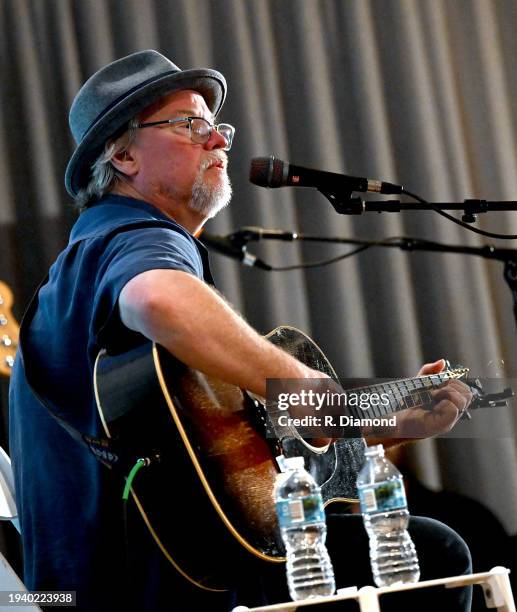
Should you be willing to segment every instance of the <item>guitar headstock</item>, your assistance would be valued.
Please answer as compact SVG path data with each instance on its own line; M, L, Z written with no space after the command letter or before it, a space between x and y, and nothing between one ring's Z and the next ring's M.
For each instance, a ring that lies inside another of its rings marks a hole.
M444 373L449 378L465 378L464 382L469 388L473 397L468 409L463 414L461 418L471 419L469 411L478 408L483 408L504 407L508 406L508 400L512 399L516 395L510 387L505 388L497 392L489 393L485 392L482 381L478 378L472 379L468 377L470 370L462 366L455 367L451 367L450 363L446 362L447 369Z
M13 294L9 287L0 280L0 375L10 376L18 344L19 332L19 326L14 317L11 310L13 302Z
M453 368L449 368L444 372L442 373L446 375L448 379L459 379L465 377L469 374L470 370L469 368L463 367L457 367Z
M508 401L515 397L515 393L510 386L496 392L487 393L483 387L483 381L479 378L474 379L469 379L465 381L469 387L473 397L469 410L480 408L508 407ZM470 418L466 412L467 418Z

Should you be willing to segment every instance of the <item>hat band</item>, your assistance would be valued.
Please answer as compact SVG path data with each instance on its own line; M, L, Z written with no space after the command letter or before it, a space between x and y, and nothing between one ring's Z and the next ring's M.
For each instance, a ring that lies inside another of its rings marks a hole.
M81 141L85 138L95 125L115 106L121 101L140 89L153 82L167 76L183 72L180 70L169 70L171 71L164 72L152 77L130 89L114 100L104 109L96 117L82 136Z

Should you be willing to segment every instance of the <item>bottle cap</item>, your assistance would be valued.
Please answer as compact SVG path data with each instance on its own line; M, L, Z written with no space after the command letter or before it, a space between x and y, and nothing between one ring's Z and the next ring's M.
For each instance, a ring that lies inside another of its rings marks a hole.
M365 456L368 457L375 456L384 457L385 452L382 444L378 444L378 445L371 446L366 448L365 452Z
M285 469L293 469L304 468L304 462L305 464L304 457L302 456L298 456L294 457L285 458L284 463Z

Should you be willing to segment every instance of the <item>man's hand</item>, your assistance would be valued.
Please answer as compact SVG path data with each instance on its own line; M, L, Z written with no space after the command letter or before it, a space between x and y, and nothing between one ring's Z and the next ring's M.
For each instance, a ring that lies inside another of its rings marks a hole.
M278 437L284 437L287 426L292 428L292 435L299 437L307 444L313 447L324 447L330 444L335 438L339 438L342 428L339 423L339 416L343 413L343 409L338 400L335 405L329 398L345 393L341 386L325 373L315 370L309 370L307 377L302 379L276 379L268 381L268 399L271 403L270 415Z
M397 425L395 436L402 438L426 438L449 432L467 408L473 398L469 387L459 380L455 379L446 382L440 387L429 391L433 401L431 409L419 408L409 408L397 413ZM441 373L445 368L445 361L442 359L435 362L423 365L417 376L421 376Z

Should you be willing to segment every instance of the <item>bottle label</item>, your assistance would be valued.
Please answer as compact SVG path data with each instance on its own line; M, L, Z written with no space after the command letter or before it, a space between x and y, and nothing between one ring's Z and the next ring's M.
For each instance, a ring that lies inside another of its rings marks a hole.
M359 496L362 513L380 513L408 507L404 487L401 479L395 480L382 482L359 488Z
M325 522L325 515L321 496L317 494L313 494L304 497L292 500L282 500L276 502L276 507L279 523L281 528L287 528L298 525L302 523L307 524Z

